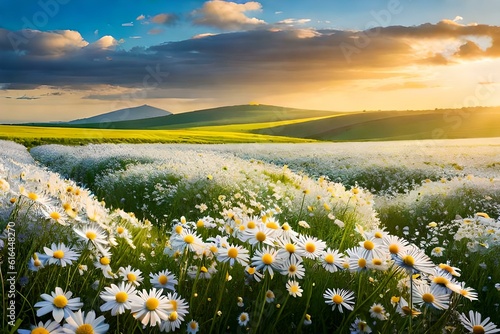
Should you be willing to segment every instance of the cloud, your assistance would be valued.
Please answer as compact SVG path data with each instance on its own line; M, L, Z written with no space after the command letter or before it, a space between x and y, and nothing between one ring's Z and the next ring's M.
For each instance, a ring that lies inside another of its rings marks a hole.
M128 51L118 48L119 42L111 36L105 36L90 45L79 33L70 31L42 32L30 31L33 37L33 43L20 44L21 52L14 52L8 36L12 33L23 36L23 31L13 32L0 28L0 76L4 89L16 89L11 87L46 85L57 87L80 87L102 85L143 89L148 92L153 89L166 98L206 98L221 92L248 91L266 94L271 91L276 94L322 86L329 87L373 79L391 83L418 69L428 69L485 58L500 58L500 27L485 25L469 26L442 22L409 27L391 26L362 31L299 29L261 29L216 34L201 34L186 40L166 43L146 48L137 47ZM399 81L407 83L391 87L395 89L419 88L419 82L425 82L417 73L417 77Z
M242 30L255 28L266 24L266 22L260 19L247 17L245 13L249 11L260 11L262 8L261 3L253 1L240 4L234 2L218 0L204 2L203 7L192 12L193 20L194 24L213 27L223 30Z
M131 36L128 38L133 39L140 39L143 37L141 36Z
M179 17L175 14L167 13L163 13L154 16L151 18L151 22L158 24L168 25L172 25L176 23L179 19Z
M135 19L138 21L144 20L145 18L146 17L142 14L140 15Z
M87 46L89 43L85 41L79 32L70 30L59 30L44 32L36 30L30 30L10 31L0 28L0 51L5 50L11 50L22 53L39 56L59 56L73 52Z
M164 30L159 28L153 28L148 31L148 34L152 35L156 35L160 34L164 32Z
M455 22L462 21L463 19L464 18L460 16L456 16L453 20Z
M278 25L284 25L293 26L297 24L305 24L311 21L311 19L299 19L287 18L289 19L282 20L276 23Z
M192 37L192 39L199 39L208 37L217 35L218 34L210 33L200 33L202 34L198 34Z
M133 27L134 26L133 22L127 22L129 23L124 23L120 26L127 27Z

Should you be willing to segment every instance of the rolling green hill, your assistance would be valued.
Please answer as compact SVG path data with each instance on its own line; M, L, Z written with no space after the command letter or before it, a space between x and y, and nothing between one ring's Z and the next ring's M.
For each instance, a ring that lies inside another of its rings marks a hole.
M336 113L331 111L309 110L290 108L266 105L238 105L236 106L228 106L201 110L171 115L140 120L102 123L80 125L66 124L63 126L76 127L118 129L182 129L195 127L216 126L239 124L271 122L293 120L307 118L330 116L343 113Z
M449 109L414 111L380 111L348 113L334 117L325 118L303 122L283 125L252 130L253 133L282 136L289 136L322 140L342 141L347 140L383 140L460 138L489 137L500 137L500 107L483 108Z

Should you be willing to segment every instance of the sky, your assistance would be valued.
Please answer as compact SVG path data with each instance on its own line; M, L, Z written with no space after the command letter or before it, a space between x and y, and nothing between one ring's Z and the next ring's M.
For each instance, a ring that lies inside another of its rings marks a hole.
M238 1L107 0L1 0L0 5L0 123L65 121L92 116L106 112L146 104L177 113L218 106L257 103L302 108L338 111L426 109L500 105L500 0L286 0Z

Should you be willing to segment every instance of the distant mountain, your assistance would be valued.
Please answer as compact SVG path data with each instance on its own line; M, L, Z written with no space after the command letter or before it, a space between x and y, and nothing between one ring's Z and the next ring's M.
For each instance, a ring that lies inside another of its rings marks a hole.
M98 124L126 121L133 121L152 118L172 115L173 114L165 110L147 105L144 105L136 107L122 109L110 112L87 118L74 120L65 124L76 125L82 125L100 123Z
M105 124L106 128L123 129L180 129L204 126L215 126L252 123L271 122L300 119L314 117L332 116L340 113L331 111L299 109L268 105L237 105L233 106L227 106L181 113L168 116L137 120L122 120ZM74 123L70 124L78 127L99 128L103 126L96 121L79 125Z

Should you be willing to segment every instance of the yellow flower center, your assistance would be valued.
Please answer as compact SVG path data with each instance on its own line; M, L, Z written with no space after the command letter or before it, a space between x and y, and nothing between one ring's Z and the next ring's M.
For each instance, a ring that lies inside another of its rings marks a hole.
M196 322L192 321L189 323L189 327L194 330L198 328L198 324Z
M293 285L290 287L290 291L293 293L297 293L298 291L298 287L297 285Z
M211 245L213 246L209 246L211 247L209 248L212 253L216 253L218 252L218 248L214 245Z
M178 319L178 315L176 311L174 311L169 315L168 320L172 322L177 320Z
M474 327L473 325L472 332L474 334L484 334L485 332L485 330L483 326L479 325L475 325Z
M290 230L290 226L286 223L284 224L283 224L281 228L285 231L289 231Z
M67 298L63 295L59 295L54 298L53 303L56 307L61 308L65 308L68 303L68 302Z
M192 244L194 241L194 237L191 235L186 235L184 238L184 242L187 244Z
M168 277L165 275L160 275L158 278L158 282L162 285L163 285L167 284L168 280Z
M96 239L97 235L94 231L88 231L86 232L86 236L89 240L93 240L92 241Z
M38 199L38 195L35 193L31 192L29 193L28 194L28 198L32 199L30 200L36 201Z
M238 249L233 247L232 247L228 250L227 254L228 252L228 257L233 258L233 259L237 257L238 255Z
M332 301L337 304L341 304L343 301L343 297L339 295L335 294L337 295L335 295L332 297Z
M271 255L268 253L267 253L262 256L262 260L264 264L268 265L272 264L274 260L273 259L272 255Z
M424 293L422 296L422 300L427 303L431 303L434 302L435 298L434 297L431 293Z
M392 296L391 299L391 303L399 303L400 299L400 297L396 296Z
M103 258L99 258L101 259L99 260L102 265L109 265L111 261L110 260L108 257L101 257Z
M379 238L377 239L383 238L383 234L379 231L377 231L374 235L375 238Z
M175 310L176 312L178 305L176 300L175 300L171 300L170 302L172 306L174 312Z
M396 244L391 244L389 247L389 252L392 254L397 254L399 251L399 246Z
M333 264L335 259L334 258L333 254L327 254L325 257L325 262L329 264Z
M358 266L361 268L365 268L366 266L366 260L367 259L362 258L358 259Z
M89 324L82 324L75 330L75 334L94 334L94 328Z
M274 298L275 296L273 292L271 291L267 291L266 294L266 298Z
M38 327L34 329L31 332L31 334L49 334L49 331L46 329L42 327Z
M291 266L290 264L288 271L291 273L295 273L297 269L297 268L296 266L292 264Z
M43 264L42 263L41 261L37 259L38 260L34 260L34 265L35 267L39 267Z
M197 222L197 227L200 228L204 227L204 223L203 220L199 219Z
M259 230L256 234L256 239L260 242L261 242L265 241L267 236L266 235L264 232L260 231Z
M286 251L290 253L294 253L295 252L295 248L296 248L294 244L289 243L288 242L285 246Z
M146 303L146 307L149 311L153 311L158 307L160 303L158 299L153 297L147 299Z
M201 272L206 273L208 272L208 269L204 266L203 265L200 269Z
M137 277L136 275L132 273L128 273L127 276L127 278L129 282L133 282L136 281Z
M312 242L308 242L307 244L306 242L305 248L308 253L314 253L316 249L316 247L314 243Z
M126 230L122 227L121 226L117 227L117 230L116 230L118 234L121 234Z
M244 322L245 321L247 320L247 315L245 314L241 314L240 317L240 321Z
M57 259L61 259L63 258L65 254L64 255L64 251L61 250L57 250L53 252L53 257Z
M279 229L278 223L277 225L274 221L270 221L266 223L266 227L270 228L271 229Z
M415 259L410 255L406 255L403 257L403 261L405 265L413 267L415 263Z
M249 221L247 224L247 228L252 229L256 227L256 225L254 221Z
M382 265L383 264L382 260L378 258L374 258L373 260L372 258L372 264L378 266Z
M255 274L255 270L256 271L254 267L249 267L247 270L247 272L251 275Z
M440 276L439 277L435 277L433 281L434 281L434 283L442 285L447 285L449 282L449 280L444 277Z
M372 308L372 312L379 314L383 312L382 306L381 308L379 305L377 305Z
M183 231L183 227L181 225L177 225L175 228L175 232L178 234L179 234Z
M54 211L50 213L50 217L55 220L57 220L61 218L61 216L58 212Z
M368 240L366 240L365 242L364 240L363 247L367 250L373 250L375 246L375 245L372 241Z
M125 303L128 299L128 294L122 290L115 295L115 299L117 303Z

